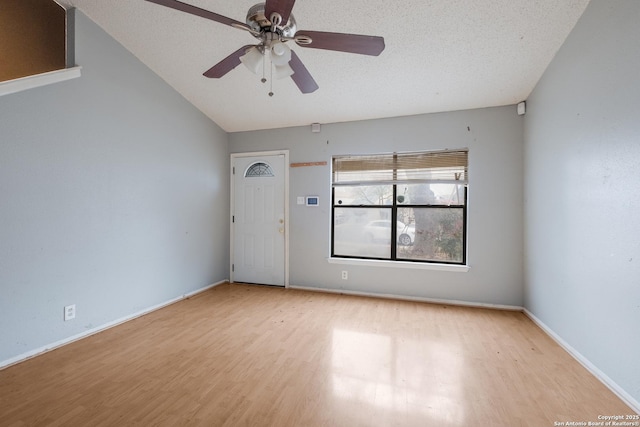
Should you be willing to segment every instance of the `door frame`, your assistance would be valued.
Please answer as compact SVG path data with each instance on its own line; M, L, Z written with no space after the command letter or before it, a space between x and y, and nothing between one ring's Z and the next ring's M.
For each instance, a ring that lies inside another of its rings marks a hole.
M229 218L230 230L230 262L229 267L230 279L230 283L234 283L234 239L235 235L233 219L234 215L235 199L234 170L233 169L235 159L239 158L248 157L277 156L284 155L284 223L285 227L284 246L284 287L289 288L289 197L289 150L277 150L273 151L250 152L242 153L231 153L230 158L230 214Z

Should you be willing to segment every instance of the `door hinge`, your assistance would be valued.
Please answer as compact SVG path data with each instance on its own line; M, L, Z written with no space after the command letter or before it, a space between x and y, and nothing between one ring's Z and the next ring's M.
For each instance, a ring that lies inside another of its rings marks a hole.
M236 271L235 270L235 264L232 264L232 272Z
M235 223L235 216L232 216L232 223Z
M232 167L232 174L235 175L235 167Z

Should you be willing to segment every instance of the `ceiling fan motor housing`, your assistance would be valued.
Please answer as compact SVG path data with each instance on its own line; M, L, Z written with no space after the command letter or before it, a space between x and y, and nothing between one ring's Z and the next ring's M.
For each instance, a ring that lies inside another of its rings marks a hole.
M269 32L271 31L272 23L269 17L266 17L265 12L265 3L258 3L250 8L247 14L246 23L254 30L260 32L264 31ZM297 31L295 20L291 13L288 20L284 25L281 24L277 26L276 30L279 35L286 37L293 37ZM254 36L260 39L261 37L257 35Z

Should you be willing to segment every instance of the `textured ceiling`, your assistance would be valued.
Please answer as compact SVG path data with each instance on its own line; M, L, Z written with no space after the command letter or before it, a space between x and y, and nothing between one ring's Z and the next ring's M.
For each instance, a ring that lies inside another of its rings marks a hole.
M589 0L409 0L400 2L353 0L298 0L293 9L298 29L377 35L385 38L386 48L379 57L373 57L292 46L320 87L315 93L302 95L290 78L273 81L273 97L268 96L269 86L241 65L220 79L207 79L202 73L243 45L257 43L248 32L141 0L66 0L66 4L76 7L88 16L205 114L228 132L273 128L419 114L513 104L526 99L585 9ZM188 3L243 22L247 11L257 0L182 0Z

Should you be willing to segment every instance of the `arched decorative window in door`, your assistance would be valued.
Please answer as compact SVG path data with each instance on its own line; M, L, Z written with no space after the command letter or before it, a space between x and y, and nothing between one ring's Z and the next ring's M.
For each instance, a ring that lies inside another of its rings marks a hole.
M256 177L273 177L274 175L272 168L266 163L262 162L256 162L248 167L245 173L245 178Z

